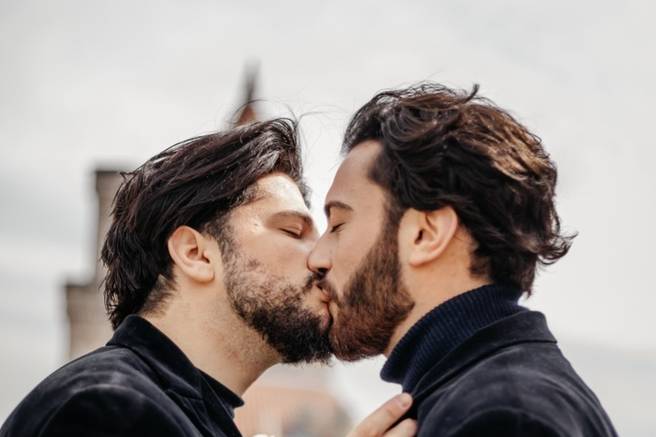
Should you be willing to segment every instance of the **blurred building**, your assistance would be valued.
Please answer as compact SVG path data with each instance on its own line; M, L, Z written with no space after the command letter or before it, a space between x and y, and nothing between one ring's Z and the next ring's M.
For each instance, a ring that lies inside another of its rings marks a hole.
M332 393L329 385L332 380L330 368L314 366L295 368L287 366L276 366L264 374L244 395L245 406L236 410L236 422L243 435L249 437L257 434L274 435L278 437L327 437L345 434L350 427L350 420L344 409ZM105 272L100 259L100 251L110 223L110 215L113 198L122 181L121 172L126 169L100 168L95 170L95 189L97 196L98 218L96 228L95 272L92 279L85 283L67 283L65 287L67 313L69 322L69 359L75 358L105 344L112 334L111 326L106 316L101 288ZM238 125L257 120L257 113L253 101L256 83L256 70L249 69L246 76L245 93L231 124Z
M108 341L112 334L111 326L106 315L101 291L101 282L105 275L105 271L100 260L100 251L106 234L110 225L110 211L114 195L122 180L119 169L95 169L95 187L97 198L98 218L96 228L96 249L94 253L95 268L93 278L85 283L67 283L65 287L67 315L69 322L69 358L72 359L103 345Z

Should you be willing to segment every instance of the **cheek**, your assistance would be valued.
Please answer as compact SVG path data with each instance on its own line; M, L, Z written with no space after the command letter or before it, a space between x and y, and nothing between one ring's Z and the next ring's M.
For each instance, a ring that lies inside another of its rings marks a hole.
M295 240L279 231L268 228L258 223L249 229L250 232L243 232L241 240L244 251L250 256L259 259L268 263L273 261L279 264L283 263L288 259L295 259L304 255L305 252L309 251L308 245L299 240Z
M307 258L311 249L311 245L305 242L284 236L276 236L264 237L258 251L254 252L255 255L264 266L268 266L272 273L283 276L293 277L304 276L308 274L307 265Z
M403 221L400 226L397 243L398 245L398 257L400 265L407 265L409 261L412 252L413 244L416 238L416 233L414 228L410 226L403 226Z
M343 287L346 282L350 279L362 263L375 241L375 233L369 230L356 229L354 227L352 232L345 232L341 235L334 254L333 268L336 281Z
M334 254L333 268L332 271L335 277L336 283L337 281L341 289L350 276L351 276L356 269L360 258L359 254L351 247L347 244L340 244Z

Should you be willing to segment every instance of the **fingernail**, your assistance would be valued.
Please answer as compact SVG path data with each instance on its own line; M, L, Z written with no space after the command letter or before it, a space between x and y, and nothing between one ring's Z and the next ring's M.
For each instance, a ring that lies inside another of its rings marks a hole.
M411 403L412 399L410 395L406 393L402 393L397 397L397 401L399 405L403 408L407 408Z

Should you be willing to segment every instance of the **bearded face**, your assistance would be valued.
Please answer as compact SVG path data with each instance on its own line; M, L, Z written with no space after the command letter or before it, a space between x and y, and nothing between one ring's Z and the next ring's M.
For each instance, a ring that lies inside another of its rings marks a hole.
M329 336L331 347L335 356L342 360L353 361L381 354L386 350L397 325L405 319L414 306L414 302L408 293L403 283L398 256L398 245L397 241L398 225L388 217L374 245L369 251L344 287L341 298L335 288L326 278L319 281L318 285L327 292L338 307Z
M312 290L313 278L310 274L303 283L292 283L284 278L266 271L257 260L246 257L235 247L235 243L229 240L223 246L222 255L225 268L224 283L232 309L241 317L246 324L260 333L267 343L279 353L284 363L315 362L327 362L331 356L330 346L326 328L322 329L322 319L303 306L304 297Z
M329 337L333 351L338 358L349 361L385 353L399 324L407 318L415 304L404 282L399 241L403 229L402 220L408 210L397 203L391 193L371 178L371 171L383 147L377 140L368 140L351 149L338 169L332 184L326 196L324 206L328 227L316 243L308 258L308 267L320 276L319 287L330 296L329 308L333 321Z

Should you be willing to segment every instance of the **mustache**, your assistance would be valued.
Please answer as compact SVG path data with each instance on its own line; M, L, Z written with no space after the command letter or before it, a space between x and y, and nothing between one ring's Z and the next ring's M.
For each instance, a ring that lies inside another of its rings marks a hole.
M304 295L310 293L313 287L317 282L317 279L316 274L309 274L306 278L304 284L302 288L302 294Z

